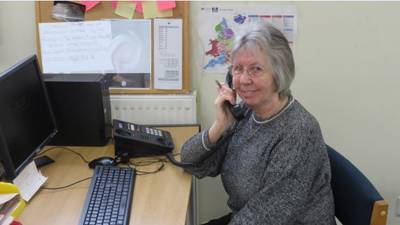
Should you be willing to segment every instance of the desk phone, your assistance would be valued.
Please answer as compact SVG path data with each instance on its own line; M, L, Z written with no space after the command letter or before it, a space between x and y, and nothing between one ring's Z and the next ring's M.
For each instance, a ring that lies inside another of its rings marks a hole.
M115 151L115 155L121 157L121 160L126 161L132 157L137 157L159 155L163 155L170 152L174 149L174 144L171 136L169 132L151 127L128 122L119 120L113 120L113 130Z

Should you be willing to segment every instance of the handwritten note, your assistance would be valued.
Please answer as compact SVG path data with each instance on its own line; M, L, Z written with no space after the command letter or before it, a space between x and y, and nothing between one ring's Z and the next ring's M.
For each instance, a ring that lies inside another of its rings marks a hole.
M76 72L98 72L110 70L113 66L108 58L107 47L110 43L111 39L111 27L110 22L102 21L91 21L89 22L61 23L43 23L39 24L39 29L43 68L44 73L61 73L67 71L71 73Z
M42 58L43 71L46 73L150 73L151 69L151 20L112 20L92 21L69 23L43 23L39 24L39 29Z

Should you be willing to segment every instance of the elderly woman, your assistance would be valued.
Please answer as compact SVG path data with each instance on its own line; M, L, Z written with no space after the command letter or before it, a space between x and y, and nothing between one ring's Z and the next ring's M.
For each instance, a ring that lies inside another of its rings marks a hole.
M231 69L234 91L226 85L218 87L218 95L215 100L216 119L210 128L194 136L185 143L182 149L182 161L190 165L187 170L199 178L220 175L225 189L229 196L228 205L233 213L211 222L207 224L252 225L268 224L272 225L309 224L327 225L335 224L333 195L330 185L330 166L325 145L318 122L291 94L290 85L294 77L295 69L293 56L287 40L280 31L267 24L259 24L237 40L232 51ZM241 98L245 117L237 122L223 102L235 103L236 91Z

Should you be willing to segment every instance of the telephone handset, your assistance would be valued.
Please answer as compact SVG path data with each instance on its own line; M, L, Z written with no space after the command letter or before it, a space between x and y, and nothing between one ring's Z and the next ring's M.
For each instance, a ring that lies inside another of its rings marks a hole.
M238 121L244 118L244 111L243 107L239 104L236 104L232 105L229 101L225 101L226 108L227 106L229 110L235 119ZM229 69L225 79L225 83L233 90L233 85L232 76L230 70L231 69ZM219 87L220 85L221 84L217 81L216 81Z

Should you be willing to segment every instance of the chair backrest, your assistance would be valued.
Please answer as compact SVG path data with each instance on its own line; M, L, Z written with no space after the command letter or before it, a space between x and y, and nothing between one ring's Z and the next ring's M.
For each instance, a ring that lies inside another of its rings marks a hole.
M386 224L388 204L382 197L369 180L364 176L362 172L355 167L352 163L343 156L327 145L327 149L330 161L332 174L331 184L334 196L335 206L335 215L340 222L344 225L382 225Z

